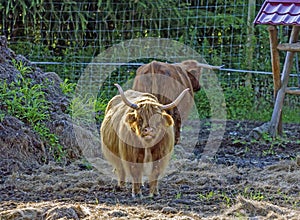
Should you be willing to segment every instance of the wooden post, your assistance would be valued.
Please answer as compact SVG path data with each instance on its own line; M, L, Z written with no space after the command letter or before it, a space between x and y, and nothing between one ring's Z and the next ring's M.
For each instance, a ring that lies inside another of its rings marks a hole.
M294 54L295 52L288 51L286 55L286 56L281 79L281 84L280 88L277 93L275 104L270 125L270 133L273 138L274 138L278 135L279 131L278 132L278 127L281 122L281 116L284 98L285 96L285 92L288 84L289 76L290 73L292 68ZM293 26L292 32L290 38L289 43L294 43L298 41L300 26Z
M254 35L254 26L253 21L255 17L256 1L257 0L248 0L248 8L247 27L247 40L246 47L247 45L246 61L247 69L252 70L253 68L253 57L255 41L256 39ZM245 85L247 86L251 86L252 74L250 73L248 73L246 77Z
M273 78L273 99L275 102L277 95L277 93L280 88L281 84L280 75L280 61L279 52L277 48L278 46L278 41L277 34L278 32L276 26L270 26L268 27L270 46L271 55L271 59ZM280 113L280 117L277 130L280 135L282 132L282 113Z
M274 26L268 26L270 44L271 56L271 60L273 77L274 89L274 100L276 100L277 93L281 85L280 76L280 62L279 53L277 48L278 44L277 33L277 28Z

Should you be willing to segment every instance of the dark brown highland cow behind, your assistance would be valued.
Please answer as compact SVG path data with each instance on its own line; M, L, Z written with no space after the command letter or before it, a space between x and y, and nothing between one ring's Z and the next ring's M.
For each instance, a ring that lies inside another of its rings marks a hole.
M178 96L180 92L187 88L191 89L190 90L190 95L185 98L177 107L167 111L173 118L175 123L174 127L175 135L175 144L179 142L180 138L180 130L181 124L188 116L189 112L193 106L194 92L199 91L201 87L199 82L202 71L204 68L209 69L218 69L221 67L217 67L206 64L199 63L194 60L187 60L177 64L171 64L155 61L153 61L138 68L136 74L133 85L133 89L137 91L150 93L156 96L161 104L166 104L174 100Z

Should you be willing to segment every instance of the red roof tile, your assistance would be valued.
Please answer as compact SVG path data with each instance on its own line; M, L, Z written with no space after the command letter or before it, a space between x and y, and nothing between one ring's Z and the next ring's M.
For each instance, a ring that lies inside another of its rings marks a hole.
M300 0L266 0L262 6L259 12L254 21L254 24L259 24L280 25L300 25Z

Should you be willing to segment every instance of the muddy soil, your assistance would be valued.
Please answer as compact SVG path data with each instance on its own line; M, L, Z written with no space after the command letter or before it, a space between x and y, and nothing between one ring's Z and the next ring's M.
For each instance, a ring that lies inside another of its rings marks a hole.
M112 168L103 160L99 164L85 158L84 151L77 142L74 130L80 131L80 137L93 146L94 140L88 131L75 125L66 110L70 100L60 89L61 80L56 73L46 73L33 65L24 57L16 54L8 48L5 37L0 37L0 83L14 83L21 77L30 77L33 84L41 84L48 82L44 89L51 113L47 126L52 133L56 134L66 153L65 157L59 163L55 158L48 143L39 136L26 121L21 120L7 112L7 107L1 99L0 102L0 219L156 219L300 219L300 124L284 124L284 139L272 141L266 136L258 140L248 137L252 130L262 124L261 122L239 121L226 121L226 131L221 130L224 123L205 121L187 121L182 128L181 142L176 146L169 166L164 176L160 181L160 196L148 198L149 188L146 181L143 190L144 198L131 198L131 184L127 183L126 187L122 189L116 187L117 182L112 172ZM32 72L23 76L13 64L13 59L31 68Z
M209 122L205 121L200 123L200 133L198 142L192 147L191 137L199 134L199 129L191 129L196 123L190 122L183 127L182 140L181 144L175 146L175 151L166 174L160 181L160 195L153 198L147 197L148 189L147 182L143 188L144 198L131 198L131 184L129 182L124 189L116 188L116 179L105 175L101 171L83 160L77 160L67 165L51 162L38 167L21 171L11 171L7 166L7 172L1 174L0 191L0 219L125 219L232 219L236 218L271 219L300 219L300 160L298 156L300 149L300 124L284 124L286 139L273 142L269 140L254 141L248 138L250 131L262 123L244 121L227 121L225 134L215 155L205 159L201 156L205 150L205 144L208 135L212 128Z

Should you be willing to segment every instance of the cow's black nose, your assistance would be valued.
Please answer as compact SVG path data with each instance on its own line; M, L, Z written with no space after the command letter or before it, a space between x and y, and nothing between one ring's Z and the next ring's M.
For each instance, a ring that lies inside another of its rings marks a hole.
M153 128L149 127L147 127L143 129L144 134L145 133L149 133L153 132Z

